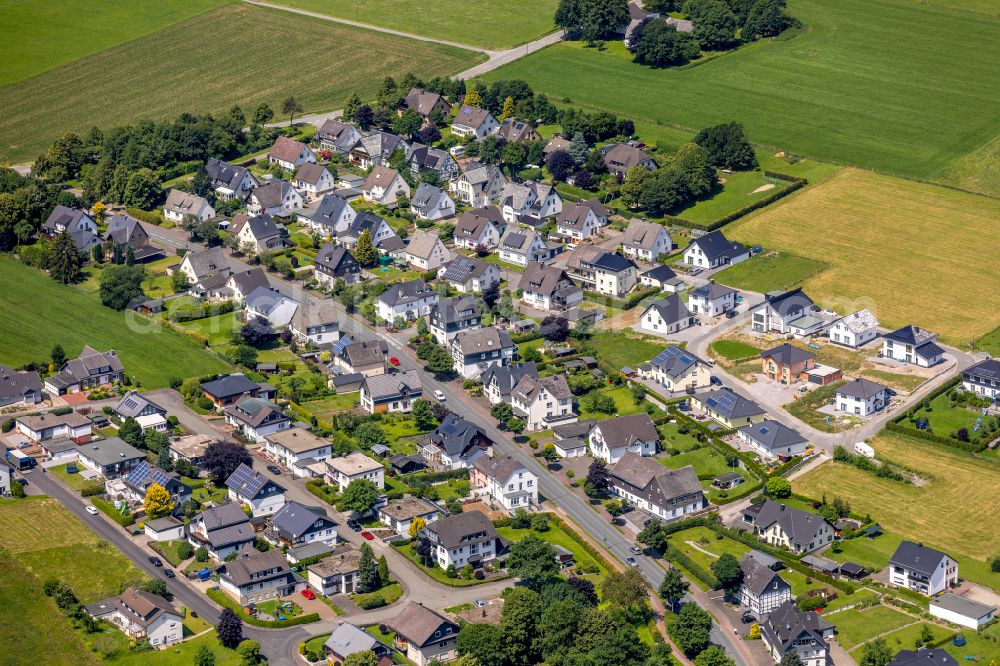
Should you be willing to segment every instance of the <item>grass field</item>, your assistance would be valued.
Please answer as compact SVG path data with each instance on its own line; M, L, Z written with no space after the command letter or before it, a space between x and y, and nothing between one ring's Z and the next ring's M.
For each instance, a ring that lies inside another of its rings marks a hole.
M901 612L883 605L878 605L858 611L854 610L845 611L837 614L835 623L837 631L837 640L845 649L849 649L874 638L880 634L889 632L915 622L915 619ZM912 642L907 648L912 648Z
M977 350L989 352L992 357L1000 357L1000 327L997 328L979 338L974 345Z
M666 342L652 336L645 335L631 331L615 330L595 330L584 346L587 353L593 352L594 357L607 362L617 369L627 366L635 367L654 358L658 354L667 346Z
M681 69L656 70L634 64L619 43L608 43L606 50L588 49L580 42L562 43L489 73L491 79L522 79L554 97L615 111L643 121L695 128L736 119L744 124L752 141L826 161L863 166L890 173L929 177L996 137L1000 88L981 85L1000 65L1000 51L992 47L1000 35L1000 18L905 0L841 0L790 0L788 10L808 26L792 39L762 41L698 66Z
M75 357L86 344L100 351L115 350L121 358L127 373L140 379L145 389L166 387L170 378L212 374L225 371L229 366L206 352L188 337L161 327L136 315L116 312L100 304L95 294L86 294L80 289L57 284L41 271L23 265L8 255L0 257L0 304L6 312L18 314L0 319L0 362L17 367L31 360L46 359L55 344L61 344L69 358Z
M750 357L758 357L762 349L736 340L728 340L724 339L715 341L710 344L710 349L726 359L734 361Z
M658 459L659 463L670 469L679 469L689 465L693 467L697 475L701 476L710 475L716 476L731 471L726 462L725 458L713 449L707 446L702 448L678 454L674 456Z
M673 215L695 222L709 223L788 187L788 182L766 177L760 169L751 171L737 172L722 175L726 181L711 198L695 202L684 208L673 211ZM760 189L770 185L770 189Z
M805 280L804 288L816 302L845 314L867 306L887 328L912 323L939 333L943 341L962 345L1000 326L1000 262L985 262L971 273L968 250L975 247L976 256L1000 257L1000 236L995 231L995 220L1000 219L1000 201L961 192L847 168L820 185L809 188L727 227L727 236L831 263L829 268ZM859 279L859 272L869 274L869 279Z
M86 132L93 124L106 129L116 124L137 122L142 118L167 119L186 111L201 113L223 111L238 103L248 108L265 101L278 111L285 96L292 95L310 112L334 108L355 91L365 98L374 96L384 75L401 76L410 71L422 77L451 74L479 60L480 55L470 51L376 33L282 11L235 3L168 27L153 34L96 53L33 78L0 88L0 105L6 110L0 122L0 160L34 159L51 140L67 131ZM318 56L298 67L305 48ZM252 63L252 85L248 85L248 61ZM94 103L94 91L100 91L100 103Z
M960 406L952 406L947 392L936 397L930 402L931 410L919 409L914 416L918 418L926 418L933 433L941 436L949 437L961 428L968 428L971 436L980 412ZM908 420L900 425L909 426Z
M242 325L241 312L234 311L229 313L178 323L179 326L206 337L210 346L219 346L229 344L233 332L238 331Z
M825 262L786 252L768 252L752 256L754 257L725 269L714 275L714 279L718 282L738 289L762 293L774 290L786 290L799 285L808 278L820 272L827 266Z
M360 2L353 0L277 0L278 3L320 13L364 22L406 32L492 49L508 47L530 41L554 29L553 17L557 4L557 0L510 0L504 2L503 20L489 20L483 13L483 5L456 0L367 0Z

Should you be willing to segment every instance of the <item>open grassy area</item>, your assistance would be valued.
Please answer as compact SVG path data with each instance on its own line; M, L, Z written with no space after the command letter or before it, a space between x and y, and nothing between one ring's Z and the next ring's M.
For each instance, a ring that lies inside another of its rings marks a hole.
M206 337L210 346L219 346L229 344L233 333L238 331L243 324L240 312L233 312L179 323L178 325L195 333Z
M422 77L451 74L481 59L480 53L377 33L287 12L234 3L143 37L93 54L33 78L0 88L0 104L5 110L0 126L0 160L33 159L55 138L68 131L86 132L93 124L106 129L120 123L134 123L143 118L167 119L186 111L201 113L224 111L238 104L249 110L264 101L280 112L282 100L292 93L308 112L335 108L355 91L365 98L374 97L384 75L400 77L411 71ZM300 60L306 43L311 53L324 54L301 68L290 64ZM253 61L253 85L247 85L247 58ZM248 45L260 45L261 53L248 52ZM94 104L94 90L100 90L100 104Z
M82 491L85 489L98 486L104 488L104 480L96 479L89 480L78 472L71 474L66 471L68 464L64 464L48 468L48 472L55 475L70 487L78 491ZM79 470L79 465L74 463Z
M483 14L481 5L460 0L367 0L362 3L351 0L278 0L278 3L325 14L364 22L416 34L487 48L508 47L530 41L555 29L552 18L557 4L557 0L510 0L504 4L503 20L490 20Z
M988 352L992 357L1000 357L1000 326L979 338L975 343L975 349Z
M774 290L789 289L799 285L808 278L820 272L827 266L825 262L800 256L787 252L768 252L753 256L748 260L732 266L718 273L714 277L717 282L738 289L762 293Z
M709 475L716 476L733 470L728 466L725 457L720 454L710 447L706 446L702 448L693 450L673 456L658 459L659 463L670 469L679 469L689 465L693 467L698 476L705 476Z
M675 422L666 423L658 427L661 443L664 449L676 449L682 452L689 450L700 444L690 432L681 434L679 430L679 424Z
M595 330L584 346L584 352L608 363L617 369L627 366L635 367L652 359L667 346L666 342L658 338L628 330Z
M523 79L551 96L622 113L635 119L695 128L736 119L745 125L751 140L818 159L927 178L997 136L996 112L1000 89L981 85L1000 65L1000 51L992 47L1000 35L1000 18L905 0L863 1L789 0L789 11L808 26L792 38L762 41L693 68L660 70L635 65L619 43L610 43L603 52L578 42L559 44L495 70L488 79Z
M868 306L883 326L892 327L913 323L939 333L944 341L962 345L1000 326L1000 263L987 264L973 277L969 270L968 251L972 246L980 256L1000 256L1000 236L994 233L993 220L1000 218L1000 201L956 191L847 168L825 182L798 193L727 228L727 237L793 252L831 263L829 268L805 280L804 289L818 303L846 314ZM859 267L874 271L878 279L857 280ZM912 288L917 278L921 288ZM973 278L977 288L969 289Z
M716 186L716 190L710 198L693 202L687 206L673 211L673 215L698 223L710 223L788 187L790 182L767 177L762 170L752 170L719 175L726 181Z
M956 631L928 622L919 622L903 627L882 637L894 653L904 649L912 650L916 641L920 638L925 627L929 628L935 642L955 635ZM852 654L859 657L863 650L863 644L852 648Z
M931 432L944 437L949 437L962 428L967 428L971 437L976 435L973 430L980 415L979 411L958 405L952 408L948 392L934 398L930 403L931 410L923 409L918 410L914 416L918 419L924 418L928 420ZM911 426L908 421L903 421L900 425Z
M874 538L863 537L841 541L840 546L841 552L835 553L830 549L823 555L838 562L852 562L861 565L870 571L881 570L887 566L890 558L894 553L903 539L901 535L889 532Z
M499 535L513 542L519 541L530 535L534 535L552 544L557 545L572 552L577 566L586 571L596 571L601 577L608 572L588 553L584 550L582 546L556 525L550 524L549 530L543 532L539 532L529 529L515 529L511 527L496 528Z
M302 407L319 418L329 421L336 413L342 412L350 409L356 406L360 395L356 392L335 395L316 400L309 401L302 403Z
M167 387L170 378L203 375L227 371L229 365L206 352L187 336L171 331L133 313L120 313L103 306L94 294L88 294L77 288L58 284L36 269L23 265L8 255L0 257L0 304L6 312L18 314L0 319L0 362L16 367L32 360L47 359L52 348L57 343L62 345L68 357L74 358L86 344L100 351L115 350L123 362L127 373L140 379L144 389Z
M589 419L600 420L646 412L652 409L656 409L651 403L644 401L640 404L636 405L630 388L626 386L621 386L616 388L605 388L599 389L600 393L613 399L616 406L616 412L612 414L592 411L587 409L588 397L584 396L580 398L579 411L579 420L585 420ZM657 410L658 414L662 413Z
M710 345L710 349L727 360L736 361L750 357L758 357L762 349L746 343L735 340L722 339L714 341Z
M180 565L183 560L178 553L178 546L184 541L174 540L176 541L154 542L150 542L150 547L157 551L167 561L175 567Z
M884 605L879 605L861 610L852 609L837 614L835 623L837 631L837 640L846 650L874 638L880 634L889 632L915 622L915 619L901 612ZM912 649L912 641L908 647Z
M104 662L120 666L187 666L195 662L195 656L201 646L208 646L214 654L214 666L238 666L243 662L236 651L227 649L221 646L216 635L212 632L203 636L196 638L163 650L140 654L135 654L124 652Z
M964 629L960 632L966 640L966 646L956 647L950 641L942 647L960 663L968 663L966 657L976 657L979 663L984 663L988 664L995 660L1000 660L1000 624L993 623L981 632Z

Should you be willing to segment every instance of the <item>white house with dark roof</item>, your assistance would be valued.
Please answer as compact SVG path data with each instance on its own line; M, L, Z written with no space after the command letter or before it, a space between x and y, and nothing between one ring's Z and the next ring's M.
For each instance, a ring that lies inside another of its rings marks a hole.
M688 306L692 312L713 317L719 316L730 310L735 309L737 304L738 291L727 286L719 284L713 280L688 292Z
M531 262L547 262L551 257L551 250L537 233L531 230L511 227L506 232L501 239L499 245L499 258L503 261L524 267Z
M452 253L444 244L437 234L420 230L412 232L402 255L412 268L423 271L436 270L444 263L452 259Z
M78 233L88 233L95 236L99 230L93 218L84 211L59 204L52 211L42 226L42 230L49 236L54 236L64 231L72 235Z
M456 178L449 182L449 191L454 194L456 199L466 205L481 208L498 203L504 191L505 186L509 181L497 166L474 162L467 165L462 173Z
M303 196L305 200L310 201L336 188L336 179L325 166L313 163L307 163L300 166L294 175L294 186Z
M1000 396L1000 359L986 359L968 368L962 372L962 390L971 392L988 397L996 399Z
M364 630L348 622L340 622L331 634L324 644L324 653L333 660L332 663L340 664L351 655L370 651L374 653L377 659L388 658L391 662L392 649ZM321 593L326 594L325 590Z
M240 304L244 304L248 295L260 287L269 287L270 283L266 274L263 268L257 267L252 269L236 273L230 275L225 286L231 293L232 299Z
M584 300L584 293L570 279L566 272L561 268L536 262L529 262L526 267L518 283L518 288L521 292L521 301L529 306L540 310L560 312L579 305Z
M291 321L300 304L295 300L286 296L273 287L263 286L255 289L246 296L244 303L244 319L248 322L256 318L264 319L274 328L286 327Z
M538 504L538 477L526 467L511 456L479 456L470 468L470 484L476 493L487 497L510 512L519 508L529 508Z
M777 609L786 602L792 600L791 586L785 581L773 570L759 561L750 553L745 553L740 560L742 579L735 595L741 606L746 608L760 618Z
M78 444L89 442L92 434L92 422L82 414L75 412L59 415L48 413L20 416L15 418L15 426L17 431L34 442L43 442L54 439L67 438Z
M460 627L457 623L417 602L410 601L388 625L396 634L394 641L396 648L402 651L408 660L418 666L426 666L435 660L447 662L457 658L456 640Z
M120 246L127 255L127 248L131 248L135 262L142 263L165 257L165 250L150 244L148 233L138 220L128 215L119 213L112 216L107 221L107 226L104 236L104 240L116 246Z
M491 405L501 402L511 403L511 392L524 375L528 375L538 378L538 373L536 364L532 362L526 362L508 366L492 366L482 373L481 378L483 382L484 391Z
M261 442L266 436L291 427L291 421L283 412L280 406L264 398L245 395L224 409L226 425L234 426L248 441Z
M798 611L793 601L788 600L763 618L761 624L761 635L762 643L776 663L780 662L785 655L791 653L796 653L802 666L828 666L830 649L828 641L834 636L834 626L817 613L811 611L805 612Z
M639 285L644 288L653 287L669 293L676 293L684 288L685 284L670 267L663 265L658 265L641 273L638 276Z
M937 334L912 325L908 325L884 335L883 339L882 356L902 362L912 364L922 367L930 367L941 362L944 357L944 350L936 344Z
M305 200L298 190L285 180L276 179L257 188L251 193L247 207L248 214L255 216L261 215L285 217L292 215L303 208Z
M637 266L633 261L615 253L607 252L602 252L592 259L583 263L585 268L592 272L594 281L593 289L600 293L617 298L621 298L631 291L637 283Z
M121 382L125 373L123 365L114 350L99 352L88 345L83 348L79 356L64 363L57 373L44 380L44 389L54 396L76 393L103 386Z
M889 398L886 387L864 378L857 378L838 387L836 391L836 407L838 411L859 416L868 417L885 408L889 403Z
M875 339L878 335L878 322L874 315L866 308L844 317L834 322L829 328L828 337L831 341L852 348L857 348Z
M307 506L289 499L269 517L266 531L267 539L280 548L284 546L291 548L311 543L321 543L327 545L335 545L337 541L336 523L328 517L323 507Z
M799 288L789 291L773 291L765 294L765 301L751 311L751 327L753 331L760 333L771 333L786 334L791 333L796 321L807 316L813 305L813 300Z
M266 156L269 164L275 164L292 173L299 167L306 163L316 163L317 159L312 150L304 143L286 136L279 136Z
M960 596L949 591L934 598L929 602L928 611L933 616L954 624L976 630L991 622L996 616L997 607L982 603L965 596ZM945 662L939 662L938 666L946 666Z
M435 173L441 182L448 182L455 178L460 172L459 165L448 151L433 147L415 143L409 158L411 174L419 178L427 174Z
M314 208L300 210L297 215L298 221L320 235L327 237L334 237L348 229L356 217L357 213L346 198L335 193L323 195L318 205Z
M506 184L502 193L499 206L505 221L509 224L521 223L536 226L547 217L560 214L563 208L563 202L555 187L534 181L526 181L522 183L510 182Z
M911 541L903 540L889 560L889 586L894 587L906 588L927 596L934 596L958 585L958 562L945 553Z
M761 421L766 413L759 405L726 387L703 394L699 394L691 397L690 401L693 412L698 415L704 415L712 418L728 428L738 428Z
M332 447L331 443L302 428L286 428L270 434L264 437L263 448L269 457L291 470L294 477L308 477L313 476L307 466L315 463L324 461L330 458L332 454Z
M374 246L384 254L387 250L386 246L391 240L399 241L398 246L402 248L402 243L394 231L383 218L368 211L360 211L345 231L338 232L337 241L349 249L355 248L362 233L367 230L371 236Z
M454 240L456 247L474 250L481 246L489 249L496 248L500 240L500 229L505 226L502 214L497 206L490 206L486 208L476 208L463 212L456 225L454 233Z
M451 129L452 133L458 136L480 140L496 132L499 128L499 123L488 110L479 107L468 105L463 105L452 121Z
M412 149L409 143L397 135L382 131L374 131L369 134L361 137L349 152L349 159L351 163L359 166L364 169L369 169L374 166L388 166L390 158L396 150L400 150L405 157L409 157Z
M378 375L365 377L361 386L359 400L361 405L365 411L371 414L378 413L407 413L412 411L414 401L422 397L422 387L419 375L414 369L398 373Z
M482 292L495 285L499 285L502 280L500 270L495 264L473 257L467 257L458 254L454 259L442 265L438 270L438 279L446 283L460 293Z
M236 558L226 562L218 569L219 587L241 605L257 604L288 595L305 588L306 581L290 570L289 563L279 549L272 549L266 552L261 552L250 546L244 546L239 552Z
M410 198L411 190L409 184L405 181L397 170L385 166L375 165L371 170L363 186L363 195L366 201L383 204L388 207L395 207L399 199L403 197Z
M388 343L382 339L362 340L355 340L349 336L339 342L332 352L332 360L335 366L339 368L345 373L351 374L356 373L367 377L385 374L388 357Z
M354 592L358 579L358 574L360 554L358 550L344 544L335 549L332 555L325 557L316 563L308 566L306 576L309 583L318 593L328 596L339 594L348 594Z
M478 426L451 412L428 437L427 442L420 451L425 462L438 469L451 470L469 467L481 456L492 454L493 442Z
M130 640L138 642L147 641L153 648L162 649L181 641L183 637L182 617L175 607L163 597L128 586L119 596L86 605L85 609L93 618L105 620L126 635Z
M476 298L470 295L460 297L443 299L433 306L428 317L428 328L439 344L448 345L461 331L480 329L482 313Z
M211 557L221 561L231 554L239 551L245 546L254 544L256 533L246 514L239 503L234 502L206 509L191 520L188 531L188 540L195 548L205 547Z
M145 454L117 437L111 437L97 441L90 441L84 444L78 444L75 449L79 463L83 466L99 474L105 479L114 479L126 474L140 464L146 461Z
M346 248L328 242L317 253L313 266L314 278L320 285L332 286L338 279L342 279L347 284L352 284L358 281L361 271L361 266Z
M131 390L126 393L112 409L117 416L122 419L129 418L137 418L156 414L157 415L166 416L167 410L137 391Z
M177 223L182 223L187 216L201 222L215 218L215 210L207 200L202 197L173 188L168 195L163 208L163 215L166 220Z
M254 470L243 462L226 480L227 491L229 500L241 506L249 507L253 516L259 516L273 514L285 504L285 488L264 475Z
M689 352L671 344L662 351L647 364L643 364L638 370L639 376L656 382L671 392L690 390L708 387L710 383L710 366L706 361Z
M608 469L611 480L612 493L637 508L663 521L674 521L707 508L707 504L701 484L692 466L687 466L676 470L667 468L652 459L627 452Z
M643 457L655 455L659 447L659 434L648 414L641 413L636 415L622 416L594 423L587 436L591 454L609 464L617 463L627 452Z
M420 534L430 540L435 561L443 570L453 565L457 570L470 563L476 569L486 562L496 558L499 548L499 535L489 518L482 511L475 510L443 517L426 525Z
M660 257L669 253L672 248L672 241L665 225L637 218L631 218L622 240L622 252L627 257L648 262L655 262Z
M684 252L684 264L705 269L712 269L739 263L749 258L749 250L741 244L728 240L721 231L713 231L713 232L692 240Z
M190 283L194 284L216 275L223 275L222 284L227 280L231 270L230 262L222 247L213 247L203 250L186 253L177 269L186 275Z
M476 378L489 367L509 365L517 351L517 345L513 343L508 330L500 330L494 327L475 330L467 330L458 333L449 344L456 371L464 378Z
M296 310L288 326L289 330L296 341L302 344L311 344L319 346L327 346L339 341L341 334L339 325L342 315L332 299L326 299L317 301L310 299L300 305Z
M438 506L426 499L408 495L401 498L387 501L385 505L378 508L378 517L381 522L391 528L398 534L402 536L408 536L410 528L416 518L422 519L425 523L429 523L441 517L442 511Z
M595 198L578 203L565 203L557 216L556 223L556 231L560 234L576 241L587 240L598 234L602 228L608 224L609 210Z
M35 371L20 372L0 364L0 408L18 404L28 405L40 403L42 397L42 383L39 373Z
M540 378L525 373L511 391L511 404L514 415L523 420L527 431L542 430L576 421L578 417L574 409L574 397L563 374L558 374Z
M739 429L738 436L744 443L754 451L767 459L781 458L785 459L804 454L808 446L808 441L798 432L773 420L765 420L759 423L751 424Z
M437 221L455 216L455 203L445 190L426 183L420 183L414 193L410 203L410 211L419 219Z
M775 547L787 547L792 553L803 554L815 551L832 543L836 531L835 527L821 516L794 508L771 500L767 500L762 503L749 505L743 512L743 520L752 526L753 533L763 541Z
M206 163L206 170L212 183L217 198L223 200L239 199L244 200L248 197L251 191L261 184L246 167L234 165L215 158L209 158Z
M673 294L669 297L651 302L642 313L640 317L640 329L662 334L673 334L695 325L697 321L685 305L678 294Z
M418 279L393 285L379 297L376 303L376 313L379 318L391 324L398 316L410 321L429 314L432 306L439 301L439 295L436 290L422 279Z

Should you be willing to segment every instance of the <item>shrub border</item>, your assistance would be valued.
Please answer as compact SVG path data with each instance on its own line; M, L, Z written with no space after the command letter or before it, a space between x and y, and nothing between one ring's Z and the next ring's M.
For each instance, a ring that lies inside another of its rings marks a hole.
M242 606L230 598L220 590L215 588L211 588L206 591L206 595L215 602L224 608L229 608L247 624L252 626L264 628L284 628L317 622L320 618L318 613L311 613L280 621L262 621L247 615Z

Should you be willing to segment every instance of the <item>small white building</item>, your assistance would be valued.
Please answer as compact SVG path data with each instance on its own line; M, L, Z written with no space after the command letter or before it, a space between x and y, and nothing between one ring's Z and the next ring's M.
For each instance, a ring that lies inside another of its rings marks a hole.
M525 422L525 430L534 431L548 429L556 425L562 425L574 422L578 418L574 408L574 397L563 374L539 378L529 374L524 374L511 391L511 404L514 414Z
M650 458L645 458L633 453L626 453L608 469L611 480L611 492L632 506L660 520L667 522L681 519L706 508L707 504L701 484L692 466L687 466L677 469L669 469Z
M332 457L326 461L326 480L328 484L337 486L342 493L353 480L367 480L380 489L384 489L384 468L381 462L375 460L359 452L352 452L346 456L340 457Z
M376 165L372 169L365 181L363 188L363 194L366 201L383 204L388 207L395 207L399 199L403 197L409 198L411 193L410 186L395 169Z
M517 352L517 345L512 342L509 332L492 327L478 329L459 332L450 343L450 349L455 369L464 378L474 378L480 376L483 371L492 366L508 366Z
M657 223L637 218L631 218L622 241L622 251L625 256L651 263L657 261L659 257L669 254L672 248L672 242L665 226Z
M690 266L706 269L713 269L735 264L749 259L749 250L741 244L728 240L721 231L714 231L699 238L692 240L684 252L684 263Z
M482 511L474 510L441 518L426 525L420 534L430 540L435 561L443 569L453 566L457 569L462 569L467 563L477 567L496 558L497 554L499 536L491 520Z
M319 164L307 163L300 166L294 177L294 185L306 199L313 200L326 193L336 188L336 180L327 168Z
M306 163L317 163L316 157L312 150L304 143L285 136L279 136L268 154L268 164L277 164L287 171L293 172L299 167Z
M688 328L696 324L696 319L685 305L678 294L673 294L668 297L650 303L642 313L640 319L640 329L662 334L673 334Z
M199 196L172 188L163 207L163 215L166 220L176 223L183 222L187 216L199 222L209 220L215 217L215 210L206 199Z
M378 517L381 522L391 528L398 534L402 536L408 536L414 520L418 518L422 519L426 524L438 519L442 514L441 509L428 500L407 495L399 499L387 501L384 505L378 508Z
M944 350L936 344L937 334L912 325L908 325L890 333L884 334L882 355L899 361L916 365L920 367L930 367L941 362L944 357Z
M930 600L928 609L930 614L948 622L976 630L994 619L997 608L962 596L948 592Z
M927 547L922 544L903 540L889 561L889 586L894 587L906 588L927 596L933 596L946 591L950 588L958 585L958 562L943 552Z
M833 323L828 332L829 339L833 342L853 348L857 348L876 338L878 334L877 330L878 322L871 312L866 308L841 318Z
M399 373L378 375L365 377L361 385L359 400L364 410L369 413L407 413L412 411L414 401L422 397L422 388L419 375L414 369Z
M884 386L863 378L858 378L839 387L836 396L836 407L838 411L859 416L867 417L885 408L889 401L888 395Z
M509 511L521 508L529 508L538 504L538 477L511 456L494 457L490 456L479 456L470 468L470 482L475 493L487 496L494 502Z
M272 480L243 463L227 478L226 483L228 491L228 498L233 502L250 509L253 516L259 516L273 514L285 504L285 488Z
M186 532L186 525L173 516L167 516L144 522L144 533L151 541L160 542L178 540L184 539Z
M477 106L463 105L457 114L451 126L452 133L458 136L480 140L491 134L493 134L499 129L500 125L490 112Z
M752 423L739 429L738 436L750 448L765 458L771 460L778 458L788 458L803 455L808 446L808 441L796 431L773 420L765 420L758 423Z
M86 605L85 610L96 619L103 619L108 621L132 640L138 642L146 640L155 648L161 649L179 642L183 637L182 619L179 612L163 597L141 590L129 587L120 596Z
M708 283L690 291L688 295L688 306L693 313L706 315L712 317L720 316L726 312L735 309L737 304L738 291L727 286L715 283L714 280Z
M760 618L780 607L784 603L792 599L791 586L774 571L764 564L758 561L752 552L744 555L740 561L742 580L736 595L740 604Z
M452 259L452 253L444 244L437 234L418 230L413 232L403 253L405 260L414 268L421 271L435 270Z
M558 233L574 241L580 241L590 239L597 235L603 227L608 224L609 210L595 198L577 204L573 203L564 204L556 219L556 229Z

